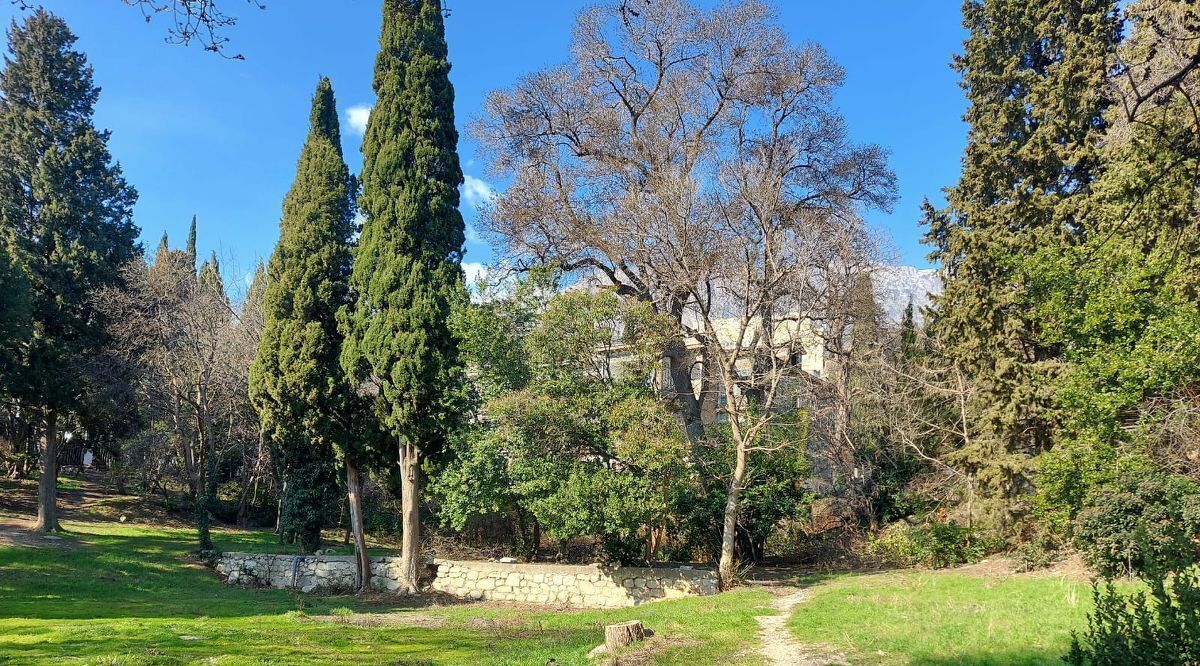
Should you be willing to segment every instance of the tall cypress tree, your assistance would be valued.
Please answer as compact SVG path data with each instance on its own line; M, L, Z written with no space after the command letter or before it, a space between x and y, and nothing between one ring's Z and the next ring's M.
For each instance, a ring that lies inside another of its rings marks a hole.
M441 3L437 0L384 0L382 32L373 85L378 100L369 120L363 143L364 162L360 203L365 219L350 280L357 302L345 318L346 342L341 360L352 378L378 387L377 409L391 434L398 439L403 531L401 586L411 593L417 590L420 543L421 458L441 446L453 425L460 367L457 345L448 321L452 303L463 290L461 267L464 226L458 207L462 174L456 148L457 140Z
M213 550L210 527L210 517L217 500L217 457L215 432L212 426L212 401L214 397L210 392L207 382L201 382L197 389L196 403L203 406L196 409L196 428L199 453L203 458L199 468L199 479L197 491L196 512L200 552ZM221 274L219 262L215 252L200 267L197 276L198 290L196 296L209 306L201 309L202 316L208 319L207 326L217 329L226 321L231 310ZM188 241L194 249L194 233ZM184 253L189 259L192 255L190 250Z
M339 363L342 336L338 330L337 312L346 304L351 261L349 241L353 230L353 181L343 159L335 100L329 79L320 79L313 99L308 137L299 158L296 179L283 204L280 237L269 263L264 303L264 331L250 376L250 395L261 417L263 432L281 456L287 487L281 519L281 531L296 534L303 553L318 549L324 513L337 497L335 448L351 441L354 396Z
M993 499L992 514L1002 522L1009 520L1014 498L1027 493L1031 458L1049 447L1055 418L1051 406L1061 350L1044 342L1029 286L1030 258L1035 251L1069 247L1078 240L1081 204L1098 172L1098 147L1103 135L1106 73L1120 33L1115 0L967 0L963 7L965 27L970 31L964 53L954 61L970 104L966 117L970 127L960 182L948 191L948 209L939 212L926 205L927 241L935 247L930 258L941 265L945 292L935 300L931 328L951 358L978 386L978 400L969 406L977 429L956 455L956 461L977 477L977 488Z
M81 362L104 342L104 324L90 297L99 288L120 284L119 267L139 253L134 241L138 231L130 219L137 192L127 184L107 149L108 134L93 127L93 111L99 92L84 54L73 49L76 39L63 20L39 8L20 25L14 21L8 32L8 51L0 78L0 238L31 281L33 335L23 351L14 394L33 411L40 414L43 435L37 530L57 530L56 499L58 417L81 405Z
M197 216L193 215L190 224L185 249L185 253L190 262L188 265L195 271L196 269L196 262L198 257L197 250Z

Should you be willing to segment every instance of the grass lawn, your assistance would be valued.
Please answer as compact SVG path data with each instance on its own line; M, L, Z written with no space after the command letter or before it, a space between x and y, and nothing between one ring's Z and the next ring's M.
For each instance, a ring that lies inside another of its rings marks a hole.
M1063 578L1022 575L989 577L932 571L907 571L865 575L846 575L804 582L812 585L812 599L797 607L788 625L797 640L831 646L843 652L855 664L913 665L1018 666L1059 664L1068 647L1071 630L1086 627L1086 614L1092 603L1089 584Z
M112 665L239 664L544 665L552 659L559 666L587 664L586 653L603 640L603 625L638 618L656 632L632 664L759 666L757 616L771 614L769 593L754 587L710 597L668 601L615 611L557 611L493 603L437 605L429 598L410 601L388 595L319 597L278 590L253 590L226 586L210 571L187 558L196 545L194 530L138 498L105 494L88 484L64 491L67 535L47 546L0 545L0 664ZM904 571L805 578L812 598L796 607L787 627L801 643L830 647L846 655L852 664L964 666L1060 664L1072 629L1083 628L1090 603L1089 585L1065 578L1027 575L1001 576L980 569L951 572ZM285 552L270 532L218 529L213 532L218 550ZM28 518L33 505L31 483L0 481L0 522Z
M554 612L481 604L415 607L393 597L373 603L353 597L322 598L275 590L251 590L224 586L211 571L188 561L186 553L194 547L194 533L189 529L122 525L97 522L66 522L67 538L56 547L0 547L0 663L9 664L471 664L475 665L524 664L587 664L586 652L603 641L603 624L639 618L658 633L649 646L660 664L757 663L751 656L756 639L755 615L766 614L767 593L744 589L715 597L671 601L617 611ZM271 550L273 534L221 530L215 534L218 548L226 550Z

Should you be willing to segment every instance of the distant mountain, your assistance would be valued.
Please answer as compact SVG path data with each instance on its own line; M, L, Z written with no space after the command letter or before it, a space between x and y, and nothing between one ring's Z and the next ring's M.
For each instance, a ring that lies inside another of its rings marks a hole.
M899 322L908 303L913 303L918 323L922 320L921 310L929 305L931 295L941 294L941 283L935 269L918 269L913 266L882 266L874 273L873 284L877 301L888 319L895 324Z

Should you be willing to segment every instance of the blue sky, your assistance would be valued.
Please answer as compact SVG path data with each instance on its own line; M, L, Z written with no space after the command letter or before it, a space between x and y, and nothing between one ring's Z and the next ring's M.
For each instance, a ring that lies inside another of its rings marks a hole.
M93 65L101 92L96 125L113 131L110 148L141 195L134 215L147 245L152 248L165 230L178 245L193 214L198 215L200 252L217 251L230 278L241 277L260 258L268 257L275 241L282 199L291 183L299 150L306 133L310 99L319 74L331 77L343 118L344 149L352 170L360 167L359 138L349 122L353 107L366 108L372 103L371 79L380 22L380 0L272 0L263 12L235 0L224 0L224 7L239 18L229 50L245 54L246 61L226 60L197 48L164 44L166 20L144 23L139 12L115 0L45 0L45 7L66 19ZM933 2L777 0L781 23L796 42L820 42L845 69L848 77L836 100L856 141L878 143L891 150L901 196L892 214L874 213L869 219L888 234L900 263L926 267L926 249L920 245L919 204L925 195L940 202L942 188L956 181L966 130L961 118L966 102L948 63L964 39L957 2L940 0ZM565 60L573 17L586 2L569 0L449 0L447 27L459 129L478 113L489 90L509 85L525 73ZM465 136L459 147L469 184L480 190L487 184L474 147ZM474 235L467 245L467 261L488 263L495 252ZM0 0L0 16L5 24L22 13L7 0ZM468 225L475 215L469 202L463 202Z

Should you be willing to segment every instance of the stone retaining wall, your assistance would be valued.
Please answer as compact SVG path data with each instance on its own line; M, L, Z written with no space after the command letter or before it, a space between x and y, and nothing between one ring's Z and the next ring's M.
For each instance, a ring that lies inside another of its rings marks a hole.
M655 600L715 594L718 590L716 576L712 571L681 568L610 567L598 565L513 564L486 562L438 560L436 577L431 586L433 590L464 599L506 601L585 608L612 608L632 606ZM299 556L243 553L223 553L217 561L216 570L229 584L295 589L305 592L328 593L356 590L356 565L354 556ZM381 591L393 591L399 588L399 558L372 557L372 588Z
M243 553L223 553L218 560L215 569L228 583L256 587L269 587L295 589L305 592L317 592L322 593L352 591L357 589L357 565L355 556L301 556ZM400 558L380 557L371 557L372 587L379 591L393 591L399 589Z
M438 572L431 588L456 597L478 600L495 600L580 607L614 608L632 606L655 600L716 594L717 590L716 576L712 571L694 569L621 567L531 564L510 564L486 562L441 560L437 562Z

